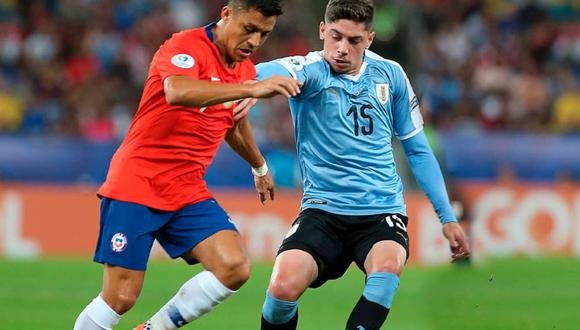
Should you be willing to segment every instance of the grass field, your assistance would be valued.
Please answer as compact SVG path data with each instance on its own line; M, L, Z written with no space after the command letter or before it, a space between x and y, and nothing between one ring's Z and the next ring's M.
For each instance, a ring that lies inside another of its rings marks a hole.
M492 262L472 267L455 267L449 266L434 268L409 267L404 274L392 311L385 328L417 330L438 329L580 329L580 261L569 259L519 259ZM86 260L59 260L34 262L19 262L0 260L0 329L70 329L78 313L99 292L101 280L101 267ZM344 329L345 322L363 287L363 276L358 270L352 268L341 280L330 282L322 288L308 291L301 299L299 329ZM230 300L185 329L258 329L260 310L271 267L255 264L252 279ZM186 266L179 262L155 262L150 264L143 292L137 305L125 315L117 329L130 329L153 313L171 297L181 284L200 268Z

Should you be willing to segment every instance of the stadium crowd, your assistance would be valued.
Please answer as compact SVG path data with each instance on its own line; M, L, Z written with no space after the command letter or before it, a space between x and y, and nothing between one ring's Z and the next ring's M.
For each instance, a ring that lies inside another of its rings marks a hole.
M577 1L424 0L404 1L378 1L377 40L372 49L387 58L397 60L405 67L422 102L425 117L439 130L482 131L532 131L566 133L580 131L580 6ZM173 31L205 24L220 11L222 2L211 0L117 0L58 0L28 1L2 0L0 4L0 134L80 136L92 141L114 141L122 138L137 107L152 54ZM303 54L320 47L316 30L321 18L313 14L322 12L325 1L287 0L286 13L280 20L272 37L254 58L255 62L292 54ZM261 110L251 112L258 140L267 141L284 150L293 150L293 131L285 99L275 98L260 105Z

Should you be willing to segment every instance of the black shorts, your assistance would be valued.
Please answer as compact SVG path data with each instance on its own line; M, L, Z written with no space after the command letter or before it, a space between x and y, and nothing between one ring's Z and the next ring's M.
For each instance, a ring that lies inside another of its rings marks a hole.
M341 277L353 261L364 272L364 263L370 250L375 243L386 240L395 241L405 248L408 259L409 253L408 235L406 229L408 218L399 214L383 214L364 216L354 216L338 215L317 209L307 209L302 211L293 224L292 228L280 246L278 254L288 250L296 249L305 251L312 255L318 266L318 277L309 287L314 288L319 287L327 281Z

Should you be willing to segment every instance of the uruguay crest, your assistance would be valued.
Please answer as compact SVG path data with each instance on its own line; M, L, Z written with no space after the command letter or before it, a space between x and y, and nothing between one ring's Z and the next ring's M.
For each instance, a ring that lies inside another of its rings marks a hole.
M387 84L376 84L376 94L377 98L382 105L383 105L387 104L389 97L389 85Z

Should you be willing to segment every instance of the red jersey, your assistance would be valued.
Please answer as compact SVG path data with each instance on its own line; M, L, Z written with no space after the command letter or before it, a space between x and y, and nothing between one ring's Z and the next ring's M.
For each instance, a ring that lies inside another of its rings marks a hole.
M192 108L169 105L166 101L163 85L164 78L175 75L187 76L196 80L204 80L225 83L238 83L255 78L255 67L249 59L236 64L234 68L228 68L222 61L219 51L211 39L211 31L209 27L183 31L175 34L160 47L153 58L139 107L126 137L112 159L106 181L98 191L99 195L122 201L137 203L161 210L174 211L186 206L212 197L203 178L208 166L212 161L225 134L234 125L233 112L233 102L202 108Z

